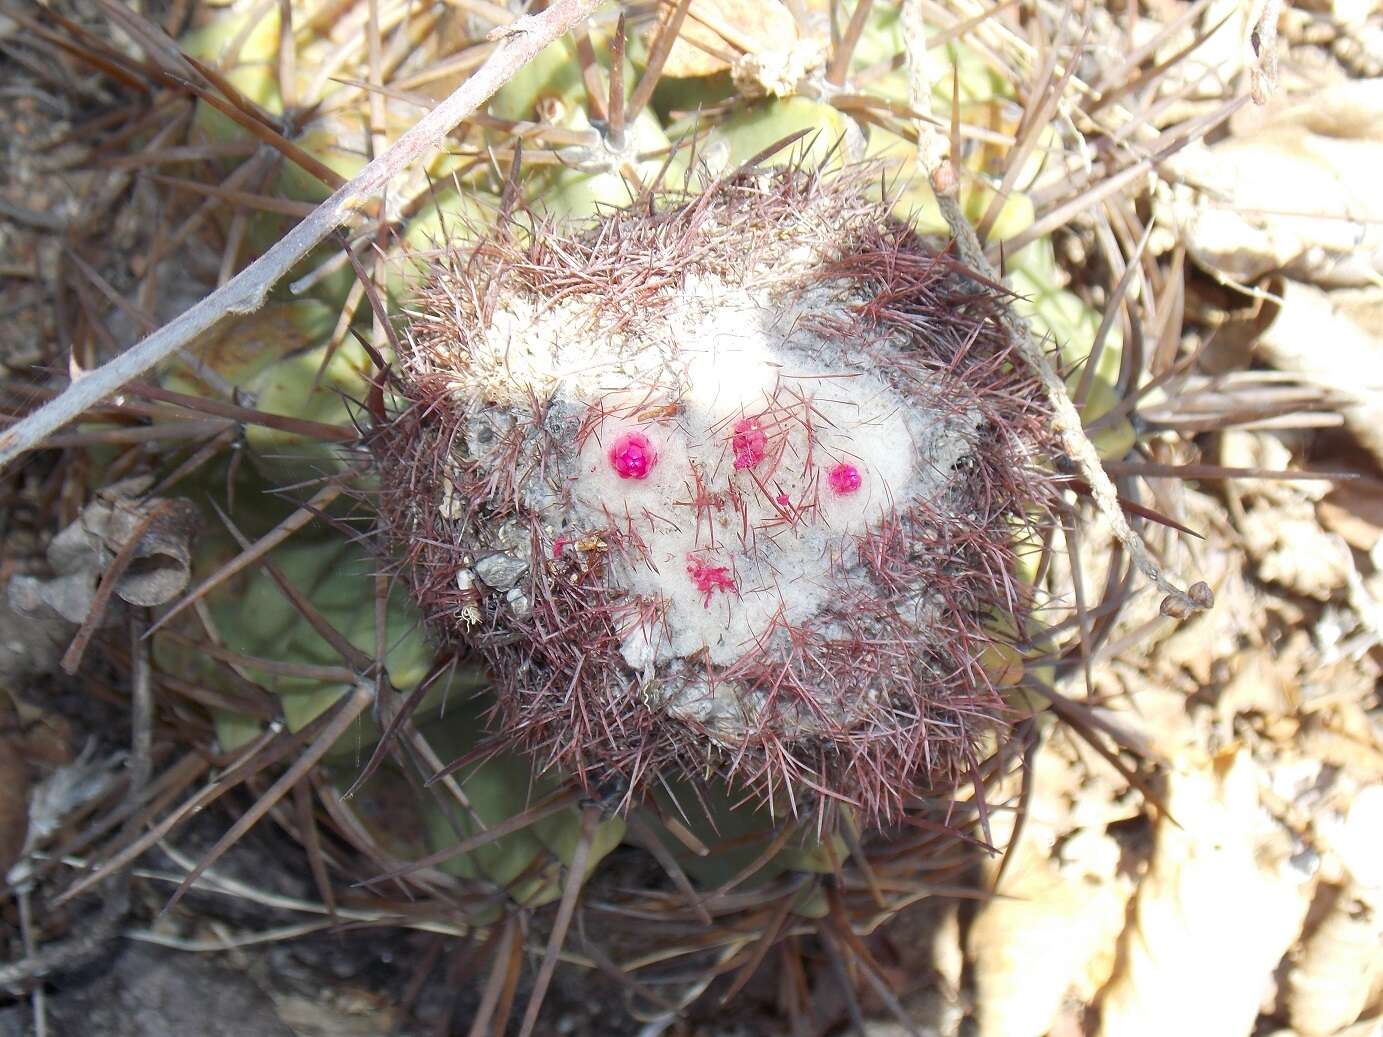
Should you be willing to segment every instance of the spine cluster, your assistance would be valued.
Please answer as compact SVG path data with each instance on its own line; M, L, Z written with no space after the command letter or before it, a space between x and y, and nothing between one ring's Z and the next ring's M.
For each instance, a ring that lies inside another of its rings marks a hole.
M633 797L666 774L716 775L797 812L848 803L879 824L898 816L913 795L968 780L983 737L1005 722L1005 703L985 663L994 645L1021 639L1032 593L1015 572L1015 545L1052 500L1050 423L1036 381L1015 356L999 318L1003 296L892 219L859 170L824 176L793 169L734 178L699 196L609 214L593 227L511 226L441 264L410 312L397 408L372 439L383 482L382 510L398 558L438 637L484 654L495 678L497 733L593 787L615 782Z

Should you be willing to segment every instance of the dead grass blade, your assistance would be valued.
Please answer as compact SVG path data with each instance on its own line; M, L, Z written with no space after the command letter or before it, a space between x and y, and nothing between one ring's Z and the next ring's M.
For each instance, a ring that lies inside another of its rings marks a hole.
M6 16L14 20L39 38L95 69L121 85L146 96L154 92L148 80L156 74L155 70L113 50L96 38L84 27L49 9L45 10L44 15L62 27L66 35L54 32L6 3L5 8Z
M1150 507L1131 500L1121 494L1115 496L1120 508L1125 513L1154 522L1198 539L1206 539L1201 533ZM1071 477L1066 480L1071 489L1077 493L1087 497L1090 493L1089 483L1076 477ZM1128 473L1122 469L1123 462L1104 462L1107 473L1116 478Z
M319 832L314 814L312 790L309 782L300 782L293 786L293 807L300 840L306 853L313 881L333 923L340 923L336 910L335 893L328 873Z
M1055 44L1047 47L1047 55L1037 81L1037 92L1042 101L1035 107L1027 106L1017 133L1015 146L1006 155L1004 177L976 227L977 236L981 242L986 241L1001 210L1008 199L1018 178L1041 137L1041 133L1050 123L1075 71L1075 62L1070 62L1058 81L1048 91L1047 87L1056 68L1059 51ZM1088 27L1077 46L1082 49L1089 35Z
M266 412L222 401L176 392L140 382L130 382L123 391L138 397L171 404L199 413L225 418L242 423L268 428L329 443L344 443L358 441L359 431L351 428Z
M222 432L230 426L219 420L183 421L163 425L97 430L59 434L48 437L40 444L42 448L53 449L115 444L138 444L202 438Z
M588 805L582 810L580 835L569 866L567 878L541 966L534 983L520 1028L519 1037L531 1037L567 934L586 875L587 864L600 814L598 806Z
M1195 36L1184 46L1162 61L1141 72L1138 76L1103 92L1085 108L1085 113L1092 117L1108 105L1131 93L1135 93L1148 84L1157 82L1165 73L1202 45L1205 41L1227 23L1236 12L1231 8L1216 23Z
M826 74L826 81L837 88L843 86L847 75L851 58L862 34L872 7L872 0L858 0L844 32L835 47Z
M1118 752L1108 747L1098 732L1103 732L1117 741L1118 733L1110 728L1088 707L1062 695L1040 681L1030 680L1022 685L1048 700L1055 715L1112 766L1130 785L1138 790L1150 804L1176 825L1176 820L1166 808L1165 801L1144 775L1121 758Z
M382 735L365 766L342 796L349 800L371 777L389 754L400 734L409 724L414 713L436 681L453 670L455 659L447 659L433 667L432 671L410 691L397 711L389 720Z
M844 959L838 946L830 931L830 925L823 919L817 923L818 940L826 955L832 976L836 981L842 1000L855 1031L858 1037L868 1037L868 1028Z
M1155 226L1154 221L1149 221L1148 225L1127 261L1125 269L1108 300L1080 378L1072 400L1078 408L1083 407L1087 399L1102 356L1107 336L1136 273Z
M489 1034L501 1033L505 1030L522 959L522 944L519 921L515 915L506 917L504 928L499 935L491 969L468 1037L485 1037ZM506 1005L496 1019L497 1009L502 1005Z
M77 880L54 899L53 906L59 906L85 891L146 851L185 819L198 812L264 767L270 765L276 756L287 750L280 746L279 752L266 754L262 760L259 755L282 733L276 728L271 727L240 751L232 765L222 774L143 834L106 859L92 872Z
M1246 96L1231 99L1216 109L1181 127L1169 135L1171 139L1153 153L1106 177L1099 184L1079 183L1068 197L1040 214L1033 224L1004 245L1006 252L1015 253L1031 242L1044 237L1068 223L1074 218L1110 198L1167 159L1227 120L1249 100Z
M1035 762L1041 739L1037 725L1030 719L1021 724L1022 759L1019 797L1014 810L1014 824L1007 845L1001 857L994 879L989 888L991 893L996 893L1009 869L1012 858L1011 850L1019 845L1028 820L1035 787Z
M1093 698L1093 676L1091 662L1092 621L1088 610L1080 543L1079 523L1076 516L1064 508L1060 520L1067 547L1072 586L1072 595L1078 630L1077 642L1088 700Z
M154 173L146 173L149 180L175 189L211 198L237 208L288 216L298 220L311 215L315 207L309 203L243 190L236 190L213 184L207 184L200 181Z
M920 1032L884 978L883 970L861 938L855 933L839 889L834 883L826 883L825 888L833 939L838 940L841 948L850 952L859 963L864 978L898 1023L912 1037L921 1037Z
M1342 482L1359 478L1361 473L1344 471L1334 472L1265 469L1261 468L1231 467L1211 464L1161 464L1149 462L1109 462L1106 467L1113 476L1129 475L1147 478L1166 478L1178 480L1259 479L1286 481L1319 481Z
M627 823L630 829L639 837L643 844L660 864L678 889L686 898L688 905L702 923L708 927L713 924L711 916L700 899L685 872L648 824L635 812L629 815Z
M723 1007L739 993L758 970L769 952L777 943L787 921L789 912L795 899L795 892L780 897L773 910L762 926L752 946L749 956L718 1003Z
M195 750L186 754L170 767L163 770L146 788L145 803L128 795L129 784L119 789L121 800L114 809L107 811L86 827L55 847L47 859L36 863L30 875L30 880L36 883L57 869L65 859L81 854L101 837L129 819L131 830L139 830L162 811L211 765L203 753ZM8 888L0 882L0 890L8 892Z
M273 806L299 782L374 701L374 688L361 682L352 691L342 696L325 716L329 717L324 728L288 769L253 806L248 809L201 859L174 892L160 912L165 915L177 904L206 869L210 867L265 815Z
M454 845L432 853L411 862L405 867L370 878L369 884L401 878L423 869L429 868L453 857L471 852L514 832L519 831L545 818L565 809L580 798L580 792L559 789L521 813L512 816Z
M678 0L676 7L668 20L659 31L650 49L644 72L629 99L628 108L636 115L646 107L650 100L673 46L677 40L692 0Z

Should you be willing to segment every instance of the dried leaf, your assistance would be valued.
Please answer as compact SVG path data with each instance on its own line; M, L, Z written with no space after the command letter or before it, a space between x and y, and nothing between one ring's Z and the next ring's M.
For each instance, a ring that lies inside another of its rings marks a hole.
M88 744L80 756L70 764L59 768L34 787L29 798L26 839L20 859L5 874L5 881L12 886L23 884L29 876L29 858L59 827L69 814L104 795L114 780L116 770L125 760L124 752L98 759L94 740Z
M1298 482L1247 479L1236 482L1246 509L1238 524L1246 550L1258 566L1259 578L1281 584L1296 592L1320 600L1327 600L1349 584L1355 570L1349 547L1340 537L1323 531L1316 517L1314 501L1329 492L1329 482ZM1221 460L1225 465L1285 470L1292 468L1290 451L1279 439L1267 434L1230 431L1222 434Z
M1206 342L1198 361L1199 368L1209 374L1222 374L1251 367L1258 340L1278 316L1285 279L1275 275L1253 292L1244 291L1193 269L1187 281L1186 319L1203 326L1207 331Z
M1322 527L1343 537L1350 546L1366 553L1372 551L1383 536L1383 482L1375 479L1361 479L1337 485L1327 497L1317 504L1317 511Z
M1303 725L1298 744L1299 750L1304 754L1333 766L1376 779L1383 778L1383 749L1378 746L1376 738L1359 737L1353 732L1339 729L1341 720L1353 714L1362 718L1365 725L1372 724L1357 701L1347 701L1333 708L1326 724L1319 715L1312 717L1312 722Z
M777 0L762 0L758 3L748 4L733 0L693 0L679 36L672 48L664 68L664 75L675 78L703 77L726 71L731 64L702 48L734 55L740 53L740 44L753 44L753 52L766 52L791 46L799 40L798 26L789 9ZM671 17L676 5L665 5L661 8L658 28ZM732 37L728 40L711 26L724 28Z
M1233 676L1223 686L1216 701L1216 712L1223 719L1230 722L1238 715L1256 713L1266 717L1277 717L1290 713L1295 695L1289 688L1294 681L1294 668L1272 652L1265 649L1254 649L1239 653L1233 661Z
M1282 127L1295 126L1312 133L1339 138L1367 139L1383 142L1383 122L1379 119L1383 110L1383 79L1344 79L1305 95L1283 96L1264 108L1249 108L1232 124L1236 135L1250 136L1266 127Z
M968 935L973 964L980 1037L1039 1037L1049 1031L1069 993L1084 1000L1093 994L1112 963L1110 951L1122 927L1131 884L1127 878L1116 878L1111 867L1099 867L1100 862L1117 861L1119 849L1103 832L1086 830L1068 840L1070 866L1063 867L1045 852L1023 852L1006 876L998 897L981 906Z
M1133 881L1118 870L1120 849L1104 829L1113 818L1109 804L1121 779L1090 768L1072 742L1057 736L1046 741L1034 757L1024 826L1019 840L1009 847L996 897L981 904L969 929L966 946L973 965L979 1033L985 1037L1036 1037L1049 1031L1068 997L1091 998L1107 978L1113 963L1112 949L1123 926ZM995 836L1006 839L1015 815L1006 813L995 818ZM988 871L998 873L999 861L992 861Z
M1287 994L1289 1017L1294 1029L1305 1037L1327 1037L1358 1019L1383 977L1383 891L1352 884L1336 893L1330 910L1304 944L1288 979Z
M1246 753L1237 753L1208 768L1171 774L1168 789L1169 816L1158 819L1154 857L1136 895L1131 923L1122 942L1120 967L1103 998L1099 1033L1107 1037L1177 1034L1181 1037L1249 1035L1276 967L1300 930L1310 898L1309 879L1291 862L1298 848L1259 803L1259 770Z
M1250 5L1237 0L1212 0L1194 22L1167 36L1155 53L1154 60L1159 63L1172 62L1156 80L1156 87L1163 96L1182 94L1199 99L1219 98L1227 83L1240 74L1251 55L1248 45ZM1163 28L1155 21L1151 21L1139 31L1152 35ZM1174 59L1194 43L1194 48L1179 61Z
M1353 1023L1383 986L1383 863L1376 844L1383 827L1383 786L1373 785L1357 793L1342 823L1326 829L1331 849L1341 860L1345 872L1343 885L1334 891L1329 910L1304 943L1287 978L1287 1001L1289 1018L1294 1029L1305 1037L1325 1037Z
M103 574L136 533L142 529L128 565L115 582L114 594L131 605L154 606L168 602L186 587L190 573L190 542L200 514L188 500L139 499L138 494L150 484L146 478L121 482L100 490L78 519L55 536L46 554L56 576L44 581L17 576L10 585L10 603L18 612L40 616L45 607L73 625L86 621Z
M1383 464L1383 379L1383 338L1376 329L1383 325L1383 291L1349 292L1326 292L1311 286L1289 281L1285 286L1280 313L1258 342L1258 356L1278 369L1309 377L1315 383L1342 395L1351 403L1340 410L1354 437Z
M1296 121L1288 120L1260 127L1250 136L1228 139L1213 146L1191 145L1167 161L1171 186L1158 193L1157 217L1172 226L1192 257L1204 267L1241 283L1251 283L1274 272L1327 285L1367 285L1383 273L1383 201L1376 190L1376 170L1383 167L1383 141L1365 137L1326 135ZM1334 130L1352 130L1353 122L1330 126Z
M0 686L17 687L34 675L55 671L64 648L71 635L71 624L45 605L33 590L40 583L16 575L11 581L4 597L0 599Z
M1258 561L1258 573L1262 579L1279 583L1309 597L1325 601L1347 584L1353 569L1348 547L1340 538L1322 531L1309 504L1298 508L1258 508L1248 513L1240 524L1248 552Z

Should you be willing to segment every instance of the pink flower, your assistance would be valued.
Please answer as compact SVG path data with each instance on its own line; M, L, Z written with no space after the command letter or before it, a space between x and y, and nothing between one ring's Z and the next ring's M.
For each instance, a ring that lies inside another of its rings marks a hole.
M729 574L729 568L724 566L714 566L694 555L687 555L687 573L703 596L703 606L709 608L713 591L730 592L737 592L738 588Z
M758 421L753 418L742 418L734 426L732 440L735 469L740 470L755 467L766 456L767 436L762 430Z
M844 462L835 465L828 471L828 482L832 490L839 496L851 495L858 490L862 483L862 477L858 468L852 464Z
M657 453L648 437L638 431L626 431L618 436L610 448L608 456L610 463L621 479L645 479L657 463Z

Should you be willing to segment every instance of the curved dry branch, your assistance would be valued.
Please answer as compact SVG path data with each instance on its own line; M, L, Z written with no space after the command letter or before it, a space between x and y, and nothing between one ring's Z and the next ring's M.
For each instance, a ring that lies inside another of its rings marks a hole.
M481 105L545 47L592 13L604 0L560 0L541 13L522 17L490 34L496 45L486 62L458 88L422 118L350 181L344 184L249 267L194 306L106 364L78 378L62 394L0 434L0 470L42 441L45 437L195 339L226 315L257 311L271 289L294 265L359 207L379 194L388 182L415 161L440 149L448 133Z

